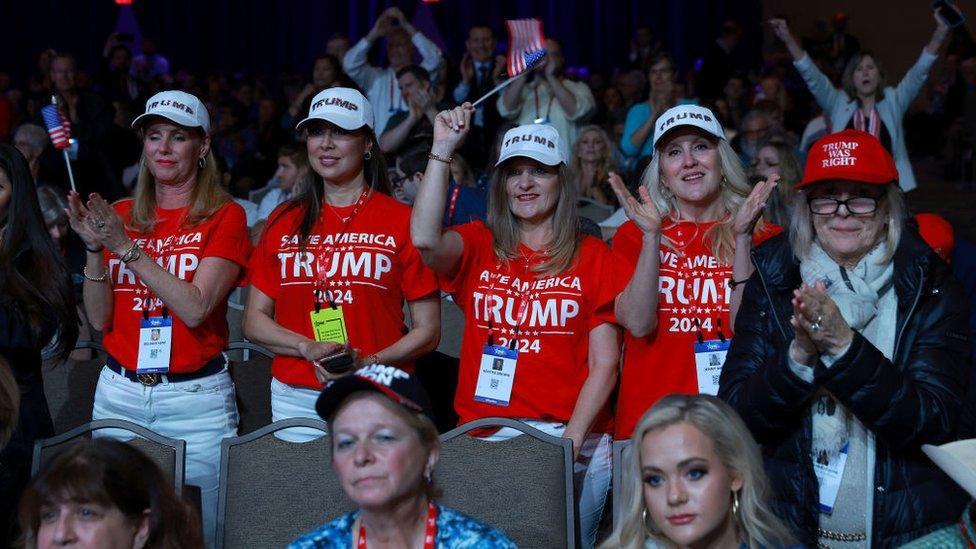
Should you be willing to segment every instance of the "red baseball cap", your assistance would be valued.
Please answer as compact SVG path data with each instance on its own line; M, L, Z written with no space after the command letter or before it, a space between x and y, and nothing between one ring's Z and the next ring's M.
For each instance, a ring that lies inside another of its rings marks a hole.
M897 181L898 174L892 157L875 137L865 132L856 130L847 130L830 134L817 141L810 147L806 162L803 180L795 186L801 188L817 182L832 180L843 180L882 185Z

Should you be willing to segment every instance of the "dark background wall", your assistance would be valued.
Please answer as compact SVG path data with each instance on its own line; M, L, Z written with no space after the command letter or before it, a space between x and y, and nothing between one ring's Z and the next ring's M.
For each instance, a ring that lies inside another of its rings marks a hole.
M761 0L445 0L427 5L415 0L365 0L344 2L315 0L135 0L130 8L121 8L109 0L59 1L54 0L0 1L2 17L11 21L0 35L0 69L19 77L32 69L38 52L47 46L75 52L82 67L94 69L107 36L131 13L142 32L158 41L160 51L169 57L174 67L198 71L226 70L271 73L284 69L306 70L315 54L323 50L329 36L338 31L348 34L354 41L366 33L377 16L389 5L397 5L425 31L435 25L440 35L437 39L456 60L462 52L467 26L476 21L489 22L504 40L503 21L509 18L542 17L547 35L562 39L569 64L597 67L616 66L626 59L630 37L638 25L649 24L684 68L690 65L714 37L725 19L739 20L745 31L742 55L755 59L761 50L760 22L762 6Z

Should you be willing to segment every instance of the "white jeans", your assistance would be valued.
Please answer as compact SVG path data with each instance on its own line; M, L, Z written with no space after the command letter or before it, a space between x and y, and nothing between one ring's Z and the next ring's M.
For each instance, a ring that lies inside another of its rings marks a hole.
M226 369L222 372L194 380L175 382L162 382L151 388L123 377L104 366L101 372L96 391L92 419L118 418L134 422L162 435L186 441L186 483L200 487L204 538L208 547L214 547L216 536L216 522L221 442L223 438L236 436L239 418L236 403L234 385ZM132 438L126 431L105 430L98 435L122 439Z
M588 549L594 546L600 522L612 479L612 461L611 438L610 434L590 433L584 440L578 457L574 465L574 482L580 520L581 544L584 549ZM553 436L563 437L566 424L525 419L520 421ZM501 441L511 439L524 433L512 428L503 428L490 436L483 438L489 441Z
M305 418L320 419L315 409L316 401L321 391L312 389L291 386L272 378L270 387L272 422L293 418ZM282 440L299 443L311 441L323 436L322 431L301 427L295 427L276 431L275 436Z

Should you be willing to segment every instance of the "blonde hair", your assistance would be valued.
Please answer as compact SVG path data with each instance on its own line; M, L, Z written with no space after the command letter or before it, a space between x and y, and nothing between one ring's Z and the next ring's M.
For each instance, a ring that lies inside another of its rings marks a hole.
M191 194L189 207L180 225L184 228L193 227L205 221L231 199L229 195L220 184L220 175L212 149L204 157L205 165L198 170L194 187ZM153 230L157 221L155 216L156 200L156 182L143 157L140 162L140 169L135 188L132 206L127 223L129 229L142 233L147 233Z
M533 266L533 273L544 276L552 276L567 270L573 265L582 241L576 204L578 193L568 176L568 170L564 164L560 164L557 171L559 195L555 210L551 219L553 236L548 246L546 259L538 265ZM495 254L501 260L507 262L519 258L520 231L519 222L510 209L507 187L504 180L505 169L512 159L495 168L491 177L486 224L492 234Z
M704 242L711 247L712 255L725 264L733 263L735 247L733 227L734 216L751 191L744 169L737 155L725 139L717 139L717 148L723 176L720 197L726 214L704 233ZM662 147L656 149L642 177L642 183L647 189L655 205L664 218L670 217L676 220L681 219L673 194L665 191L662 181L660 161ZM765 230L765 222L760 218L753 232L761 232ZM666 247L674 249L674 243L665 236L661 242ZM709 137L714 143L716 138Z
M727 469L742 479L736 525L740 541L752 549L792 546L795 541L787 528L767 504L768 484L763 468L760 450L746 426L735 411L725 402L709 395L683 395L673 394L664 397L645 413L635 428L631 440L630 454L624 459L622 475L623 481L619 524L611 535L600 547L604 549L620 548L642 549L647 538L661 545L670 546L671 541L660 535L650 522L645 523L646 508L643 496L643 483L641 471L641 453L643 439L648 433L683 422L690 423L712 442L715 452Z
M613 155L614 145L605 130L598 125L592 124L580 129L578 136L573 146L573 151L570 168L572 180L578 182L578 192L582 193L589 188L595 187L611 201L616 203L615 196L607 180L608 175L610 171L616 171L618 168ZM604 152L597 168L595 181L581 181L582 173L582 163L580 157L580 149L583 136L589 132L596 132L604 146Z
M884 263L892 259L898 246L903 229L906 212L906 208L900 187L895 183L885 185L885 193L878 199L877 208L874 215L883 215L887 216L885 236L885 253L879 260ZM794 199L792 221L790 227L790 243L795 257L800 261L807 259L816 236L813 224L812 214L809 209L807 198L807 189L798 190Z

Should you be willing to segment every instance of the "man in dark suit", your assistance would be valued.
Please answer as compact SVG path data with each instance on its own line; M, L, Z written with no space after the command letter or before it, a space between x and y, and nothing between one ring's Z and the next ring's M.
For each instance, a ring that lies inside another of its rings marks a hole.
M459 104L467 101L474 102L500 82L505 79L505 56L493 56L496 45L496 40L491 27L486 24L476 24L470 28L466 42L466 52L462 59L460 67L461 80L454 89L453 98ZM493 99L484 102L478 106L473 119L473 126L461 151L461 155L467 160L476 173L485 170L488 155L494 141L494 135L501 121L496 107L496 103Z

